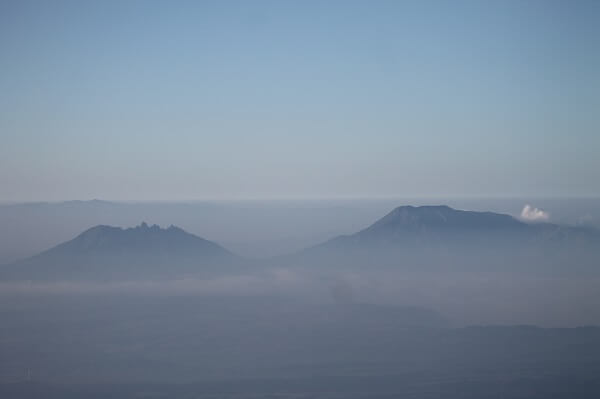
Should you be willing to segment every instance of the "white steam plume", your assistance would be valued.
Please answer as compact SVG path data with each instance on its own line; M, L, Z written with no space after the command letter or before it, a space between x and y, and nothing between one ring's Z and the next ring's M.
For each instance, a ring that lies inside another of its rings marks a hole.
M549 214L545 211L532 206L527 203L523 208L520 215L523 220L536 222L543 221L547 221L549 218Z

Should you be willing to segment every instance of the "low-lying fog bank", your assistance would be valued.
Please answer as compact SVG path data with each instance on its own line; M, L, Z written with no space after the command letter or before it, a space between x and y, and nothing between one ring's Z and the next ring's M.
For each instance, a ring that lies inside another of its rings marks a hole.
M164 297L177 296L191 296L200 298L214 296L247 296L262 297L267 296L319 304L340 303L364 303L397 306L414 306L434 310L442 314L454 325L495 324L525 324L549 327L572 327L586 325L600 325L600 277L548 277L494 273L428 273L383 271L371 272L322 273L295 269L275 269L251 274L227 276L210 279L191 278L163 281L87 282L0 282L0 295L4 298L16 296L88 295L134 295Z

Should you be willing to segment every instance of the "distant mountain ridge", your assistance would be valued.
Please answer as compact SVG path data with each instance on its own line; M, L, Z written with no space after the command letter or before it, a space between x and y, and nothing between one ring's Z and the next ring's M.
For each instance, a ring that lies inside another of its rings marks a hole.
M495 234L511 234L520 239L527 235L567 233L598 236L597 231L589 228L559 226L551 223L527 223L509 215L491 212L482 212L459 210L443 205L436 205L432 206L399 206L369 226L353 234L334 238L334 240L345 239L388 239L396 237L404 239L417 236L430 235L434 236L489 235L495 238Z
M355 265L393 265L399 267L413 266L425 269L446 263L455 268L465 267L469 270L478 270L479 265L487 263L497 269L513 267L509 260L517 257L534 259L538 256L555 255L553 262L563 262L566 266L570 259L575 260L579 253L593 252L597 256L600 243L600 234L596 229L562 226L549 223L527 223L509 215L490 212L480 212L459 210L443 205L427 206L399 206L369 226L353 234L339 236L320 244L297 253L295 258L290 258L290 263L342 264L348 267ZM508 266L499 265L504 261Z
M174 226L164 228L144 223L132 228L123 228L101 225L90 228L73 239L30 258L0 268L0 280L49 280L66 279L116 280L178 278L189 276L212 276L261 269L261 265L268 267L306 266L313 265L324 268L377 268L394 267L403 270L438 270L442 264L445 270L488 270L527 269L526 260L541 263L540 259L551 268L567 271L571 264L595 269L600 253L600 232L591 228L568 227L545 223L526 223L506 214L457 210L444 205L429 206L399 206L369 226L353 234L339 236L320 244L288 256L265 260L261 263L240 258L214 242L196 236Z
M409 205L397 207L393 210L370 226L369 230L392 226L407 229L417 229L425 227L438 228L484 229L513 228L522 228L526 224L509 215L490 212L480 212L457 210L445 205L423 206L414 207Z
M59 278L68 279L92 279L96 280L145 279L168 277L182 277L193 274L212 274L218 272L220 268L238 263L238 257L217 244L194 235L174 226L162 229L157 225L149 226L144 222L133 228L124 228L102 225L93 227L83 232L73 239L34 256L14 263L0 269L0 276L7 278L43 280Z
M143 221L139 226L124 229L119 227L100 225L93 227L83 232L72 240L58 246L58 248L81 252L90 251L130 251L141 250L154 252L167 251L203 251L205 255L210 254L219 255L229 253L224 248L215 243L186 232L182 229L172 225L164 229L156 225L149 226Z

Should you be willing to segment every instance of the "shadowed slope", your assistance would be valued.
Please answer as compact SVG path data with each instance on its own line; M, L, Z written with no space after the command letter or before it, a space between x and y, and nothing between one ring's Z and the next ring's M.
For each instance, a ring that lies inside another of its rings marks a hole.
M149 279L169 277L182 277L193 274L214 274L226 265L233 265L237 257L217 244L186 232L179 228L172 226L164 230L157 225L149 226L144 222L140 226L125 229L101 225L89 229L73 239L32 257L4 267L1 274L4 279L59 280L88 280Z
M336 237L324 243L300 252L291 262L296 263L312 263L339 266L363 266L376 267L386 265L431 269L460 270L486 270L505 271L515 267L522 269L522 265L511 261L517 259L521 261L532 260L531 266L539 267L542 256L550 259L554 269L569 266L573 263L587 267L597 259L600 236L595 229L560 226L548 223L527 224L509 215L487 212L461 211L442 205L438 206L402 206L395 209L368 227L354 234Z

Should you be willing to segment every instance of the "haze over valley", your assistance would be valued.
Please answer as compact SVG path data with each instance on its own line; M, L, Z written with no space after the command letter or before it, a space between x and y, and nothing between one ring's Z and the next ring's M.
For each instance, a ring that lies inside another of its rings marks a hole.
M34 255L3 265L0 271L0 313L6 322L0 332L0 345L7 356L0 370L2 392L17 397L35 397L39 389L57 397L86 395L107 390L118 397L140 396L151 380L160 396L219 393L233 397L251 392L322 394L323 388L345 396L372 384L381 385L376 394L420 392L423 383L432 394L445 392L467 373L474 382L460 385L462 393L492 388L511 396L515 389L541 396L561 391L560 378L575 378L576 385L567 392L596 392L595 374L600 370L600 336L599 285L600 233L592 226L554 224L547 220L529 220L499 213L458 210L444 205L424 206L402 205L353 233L332 237L320 243L282 255L259 258L243 257L216 243L172 225L165 228L144 222L134 227L93 226L65 242ZM28 207L52 208L105 207L140 212L136 204L91 203L32 204ZM493 374L516 378L517 368L522 387L502 385ZM323 208L290 208L289 212L323 215ZM407 379L417 365L422 374ZM174 206L140 204L141 208ZM44 385L30 385L31 376ZM68 392L59 387L70 383Z
M276 1L0 0L0 398L18 399L172 399L343 399L437 398L460 399L600 398L600 19L600 2L587 0L408 1Z

